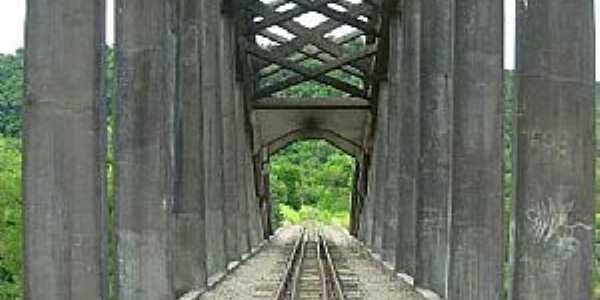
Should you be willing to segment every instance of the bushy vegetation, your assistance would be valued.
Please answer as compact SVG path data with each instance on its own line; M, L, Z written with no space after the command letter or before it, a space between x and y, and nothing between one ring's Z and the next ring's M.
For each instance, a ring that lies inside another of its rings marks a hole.
M288 146L272 157L270 164L271 188L271 196L276 206L276 224L296 224L308 220L316 220L323 223L335 223L347 227L349 223L350 199L352 187L352 179L354 167L354 160L350 155L346 154L323 140L298 142Z
M0 299L21 299L22 279L22 254L21 235L22 229L21 206L21 152L20 141L12 138L0 138Z
M13 55L6 55L0 54L0 299L22 299L22 247L21 234L22 230L21 205L21 147L20 143L21 129L21 114L23 94L23 51L19 50Z
M23 94L23 67L23 51L19 50L13 55L8 55L0 54L0 135L7 137L20 137L21 127L22 127L21 114Z

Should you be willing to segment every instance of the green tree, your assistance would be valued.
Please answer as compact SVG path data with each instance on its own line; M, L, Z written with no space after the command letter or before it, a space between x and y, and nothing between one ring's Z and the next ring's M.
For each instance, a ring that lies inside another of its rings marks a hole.
M22 122L21 117L23 93L23 71L24 67L23 60L23 50L17 50L16 54L12 54L8 55L0 54L0 135L8 137L19 137L21 133Z
M21 234L22 230L21 207L21 148L19 140L4 138L0 138L0 299L21 299L22 277L22 257Z
M352 178L354 167L354 159L349 155L344 153L327 142L320 140L296 142L281 150L271 158L271 195L274 202L282 206L280 208L284 219L283 222L294 223L308 219L312 219L327 223L333 222L335 218L342 219L343 223L347 225L350 207L350 197L352 189Z

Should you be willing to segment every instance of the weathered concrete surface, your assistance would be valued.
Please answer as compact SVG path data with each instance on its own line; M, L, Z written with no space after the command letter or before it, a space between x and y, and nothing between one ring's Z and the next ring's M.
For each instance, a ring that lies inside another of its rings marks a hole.
M221 116L223 140L222 145L222 162L224 181L224 215L225 245L226 259L228 262L239 261L242 255L239 250L238 227L238 221L240 218L240 206L238 200L238 187L239 182L236 177L239 162L236 159L237 146L236 139L234 80L233 63L235 62L231 37L232 32L231 21L223 16L221 16L215 29L217 30L219 48L218 52L219 56L219 76L220 80L219 85L220 91L218 101L222 111Z
M365 200L364 218L362 222L364 228L363 232L362 241L365 245L371 249L372 245L373 235L373 216L375 208L374 193L375 186L374 181L375 175L374 177L375 169L376 165L374 159L370 158L369 161L369 165L366 171L365 171L367 179L367 196Z
M420 1L404 1L403 7L399 7L407 17L402 18L398 15L391 16L390 29L390 50L391 58L389 63L391 94L396 94L390 103L389 112L395 117L390 117L390 148L395 150L389 152L389 156L392 163L388 168L397 175L388 174L389 186L397 190L395 197L399 200L397 204L397 216L390 216L397 218L396 233L393 242L396 242L395 265L396 271L412 276L416 273L416 249L417 245L416 236L418 187L418 170L420 142L419 106L420 100L420 50L421 22ZM399 58L391 53L400 53ZM393 169L397 164L397 170Z
M236 155L236 162L238 165L236 169L236 195L239 206L240 216L237 221L238 231L239 250L242 255L249 253L251 250L251 243L250 238L252 225L250 216L250 211L254 208L249 201L249 194L254 193L254 189L249 189L247 173L252 174L253 170L252 166L248 164L250 158L247 150L250 146L247 142L246 137L247 131L244 101L241 83L235 81L234 88L234 109L235 123ZM235 41L235 32L232 32L232 42ZM235 68L233 74L237 72Z
M178 119L176 151L177 155L177 197L174 209L175 226L174 267L173 282L176 295L179 296L193 290L202 290L206 288L206 259L204 182L203 116L201 99L200 54L202 50L200 20L202 7L198 1L192 0L185 0L180 3L179 10L179 35L178 48L179 54L177 86L180 102L177 109Z
M369 103L365 100L352 98L345 101L334 101L322 99L302 99L302 102L279 99L275 102L268 99L261 100L256 103L252 112L252 120L254 132L254 148L255 153L266 147L270 155L292 142L303 139L318 138L327 140L345 152L356 157L363 151L363 143L365 136L369 131L365 129L371 124L371 113L369 109Z
M517 99L515 107L516 123L514 141L515 148L514 181L515 225L514 278L512 299L519 300L577 300L592 299L593 276L594 178L593 150L594 132L594 24L592 1L518 1L517 76Z
M201 59L202 69L202 98L204 125L204 142L203 146L205 150L205 190L206 212L207 270L209 278L213 278L225 272L227 263L227 258L225 250L224 197L223 146L223 130L220 83L219 66L219 33L221 24L220 3L215 1L202 1L202 32L204 48Z
M368 201L368 172L370 160L368 153L363 153L363 156L361 162L357 163L358 177L356 190L359 195L360 199L360 203L359 207L352 207L352 211L358 214L358 224L356 224L358 230L356 238L363 243L365 243L365 237L367 233L367 212L369 208Z
M371 172L375 175L373 179L372 202L373 208L371 218L372 216L372 222L371 249L376 253L382 255L383 229L385 218L385 189L387 161L388 141L388 105L390 101L389 92L389 82L381 82L377 118L377 124L374 145L373 163Z
M106 299L106 277L104 271L104 222L106 215L104 183L105 143L105 104L103 100L104 10L104 0L82 2L75 0L59 1L28 1L26 40L26 71L25 75L26 99L24 105L24 159L23 163L25 298L30 299Z
M381 110L378 118L385 122L384 129L377 129L376 138L381 139L385 144L383 151L387 154L383 157L376 157L376 159L383 159L383 163L379 169L381 177L377 183L378 187L377 191L381 191L380 208L382 213L381 217L381 259L394 267L396 260L396 255L398 228L399 222L398 218L399 210L405 200L405 196L400 194L400 189L404 188L400 184L400 146L401 132L403 128L399 108L404 100L402 93L402 82L401 59L404 53L402 44L404 40L403 35L395 36L395 34L403 31L399 21L389 26L399 25L400 28L390 29L390 49L390 63L387 90L382 94L386 98L381 98L379 103ZM399 15L389 17L400 21ZM399 49L394 46L401 45ZM382 160L377 162L380 164Z
M503 153L502 132L503 44L503 1L487 0L464 0L455 2L454 77L452 175L452 215L448 298L466 300L493 300L502 298L503 245L504 236L503 231L502 157Z
M415 279L415 285L432 290L442 297L446 297L448 269L449 230L448 221L448 213L450 206L450 168L452 120L453 82L452 64L453 54L452 42L454 33L452 20L454 16L453 0L442 2L431 0L423 0L421 6L422 25L421 48L421 76L420 141L419 192L417 224L417 255Z
M115 108L116 126L115 149L115 194L118 276L118 294L120 299L174 299L171 252L174 239L171 230L173 221L172 212L175 198L174 183L175 102L176 96L175 80L176 58L175 1L150 0L121 0L116 3L117 32L118 90Z
M264 238L264 228L268 225L262 221L260 201L257 191L257 181L261 180L255 176L255 167L251 149L247 148L245 151L246 163L246 173L247 179L246 183L248 187L247 197L250 215L250 220L251 224L250 229L250 245L254 250ZM250 138L248 135L246 142L250 145Z

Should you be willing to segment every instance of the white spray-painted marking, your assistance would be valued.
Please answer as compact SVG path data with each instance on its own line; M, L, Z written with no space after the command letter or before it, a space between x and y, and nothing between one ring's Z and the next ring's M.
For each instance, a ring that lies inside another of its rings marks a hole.
M534 239L538 243L542 243L546 246L552 247L558 257L564 260L570 259L580 249L580 242L575 236L576 229L592 231L593 227L579 222L574 224L569 224L569 214L574 210L575 201L558 201L549 196L546 200L538 202L537 207L529 210L526 213L528 220L533 223L531 227Z

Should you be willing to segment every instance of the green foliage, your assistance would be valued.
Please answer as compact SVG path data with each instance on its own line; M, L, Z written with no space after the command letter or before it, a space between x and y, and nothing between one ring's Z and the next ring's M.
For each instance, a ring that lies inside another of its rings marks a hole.
M507 293L511 289L512 277L512 269L510 258L513 241L512 234L510 228L512 213L513 200L512 194L513 190L512 175L512 149L513 119L512 113L513 111L513 83L514 73L511 71L505 71L504 76L504 94L505 96L503 110L503 120L504 170L503 192L505 208L504 213L504 224L505 240L509 242L505 246L505 290Z
M594 299L600 299L600 211L600 206L596 206L595 229L595 264L594 273L595 277ZM596 203L600 203L600 163L597 159L595 170L596 178L595 176L596 183L595 185L596 189L595 193ZM600 123L598 118L596 118L596 124Z
M22 230L21 207L21 148L19 140L8 138L0 138L0 299L21 299L22 279L22 257L21 234Z
M24 68L23 59L23 50L19 50L13 55L8 55L0 54L0 135L7 137L19 137L21 133L22 122L21 117L23 93L23 72Z
M354 168L354 159L323 140L297 142L283 149L273 157L270 164L271 170L271 195L273 202L279 204L279 211L277 215L281 215L283 224L295 224L308 220L315 220L325 223L335 222L342 225L348 225L349 221L350 199L352 187L352 176Z
M302 224L308 221L316 221L322 224L335 224L347 228L349 227L350 215L348 211L339 211L333 212L329 210L323 210L313 206L307 205L304 206L299 210L294 209L282 203L279 207L283 218L282 225L291 225Z

